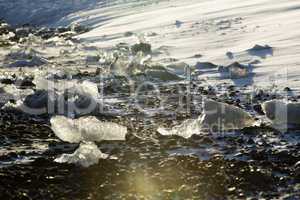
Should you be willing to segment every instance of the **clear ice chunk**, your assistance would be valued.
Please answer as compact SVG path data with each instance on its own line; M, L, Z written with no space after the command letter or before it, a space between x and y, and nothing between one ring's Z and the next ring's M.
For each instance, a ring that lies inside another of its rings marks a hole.
M186 138L188 138L195 134L199 134L203 131L208 131L220 133L224 131L235 130L255 125L255 121L251 115L245 111L238 107L218 102L211 100L205 100L203 106L203 114L196 119L189 119L185 121L180 125L174 127L170 129L158 128L158 132L163 135L177 135Z
M70 119L66 117L62 116L53 116L50 121L52 130L53 130L57 137L64 141L72 143L78 143L82 141L91 141L114 140L124 140L127 132L127 128L112 122L103 122L99 121L96 117L91 116L78 118L79 119Z
M271 120L273 124L282 125L294 125L299 126L300 124L300 103L296 103L288 102L280 100L273 100L265 102L262 104L262 108L267 117L267 118Z
M78 165L85 167L89 167L90 166L98 163L99 161L99 159L106 159L108 158L108 154L105 154L100 151L95 143L91 142L82 142L79 147L74 153L70 154L63 154L54 160L55 162L62 163L70 163Z

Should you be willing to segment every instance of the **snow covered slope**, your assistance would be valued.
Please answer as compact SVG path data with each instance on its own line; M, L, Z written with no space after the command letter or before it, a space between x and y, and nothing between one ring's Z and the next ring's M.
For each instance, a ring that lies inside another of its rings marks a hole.
M209 61L219 65L227 65L237 60L243 64L256 63L252 71L254 75L249 78L248 83L260 85L269 85L274 83L293 87L300 86L300 2L293 0L253 0L249 1L233 0L194 0L184 1L180 0L158 1L150 0L146 1L130 0L121 0L105 1L87 0L83 3L74 3L73 6L64 5L63 1L53 0L58 4L50 9L36 9L32 11L26 10L32 14L30 16L34 23L37 19L41 25L46 14L47 18L46 23L57 26L77 22L94 27L91 31L78 37L83 41L101 47L109 47L121 42L133 43L137 41L136 37L125 33L145 34L149 43L160 52L153 59L162 61L168 58L174 58L192 64ZM11 8L15 4L19 6L10 9L4 16L12 16L16 10L20 10L22 2L27 0L10 1L5 3L1 0L1 9L9 4ZM274 48L266 52L252 53L248 50L256 44L264 45L268 44ZM202 78L207 78L212 81L221 79L218 72L203 73ZM37 8L47 4L38 3ZM235 84L245 83L234 80ZM60 14L58 15L50 15L51 12ZM229 51L233 53L226 55ZM38 2L48 2L44 0Z

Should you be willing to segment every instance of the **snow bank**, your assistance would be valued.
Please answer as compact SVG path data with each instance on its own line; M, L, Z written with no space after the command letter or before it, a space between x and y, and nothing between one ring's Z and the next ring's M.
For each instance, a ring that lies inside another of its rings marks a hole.
M203 114L196 119L189 119L185 121L180 125L174 127L170 129L160 128L157 130L160 134L165 135L177 135L185 138L189 138L194 134L199 134L204 131L207 131L220 133L224 131L227 131L239 129L254 125L255 121L250 114L239 108L235 106L229 105L224 103L220 103L212 100L205 100L203 106Z
M110 122L101 122L96 118L92 116L86 117L82 117L78 119L70 119L63 116L53 116L50 121L52 130L53 130L57 137L64 141L72 143L78 143L82 141L91 141L114 140L125 140L125 136L127 132L127 128L118 124Z
M99 159L104 159L108 158L108 155L101 152L98 148L96 144L92 142L83 142L85 143L81 143L79 147L74 153L70 154L63 154L59 157L54 160L55 162L62 163L70 163L78 165L85 167L89 167L90 166L98 163Z

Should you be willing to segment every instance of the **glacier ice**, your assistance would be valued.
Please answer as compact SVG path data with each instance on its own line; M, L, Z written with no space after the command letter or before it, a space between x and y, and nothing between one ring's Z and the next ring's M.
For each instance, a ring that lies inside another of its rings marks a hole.
M98 163L99 159L104 159L108 158L108 154L105 154L100 151L95 143L91 142L82 142L79 147L74 153L70 154L63 154L54 160L55 162L62 163L70 163L78 165L85 167L89 167L90 166Z
M66 117L62 116L53 116L50 121L52 130L53 130L57 137L64 141L72 143L78 143L82 141L91 141L114 140L125 140L125 136L127 132L127 128L118 124L110 122L103 122L99 121L96 117L91 116L78 118L79 119L70 119Z
M272 123L280 125L295 125L299 126L300 124L300 103L296 103L288 102L281 100L271 100L266 102L262 103L262 108L268 119L269 119L273 122Z
M218 102L211 100L205 100L203 104L203 114L196 119L189 119L185 121L180 125L174 127L170 129L161 128L161 127L157 130L160 134L165 135L177 135L186 138L188 138L195 134L200 134L201 131L208 131L219 132L240 129L254 125L255 121L252 116L240 108L230 105L223 103Z

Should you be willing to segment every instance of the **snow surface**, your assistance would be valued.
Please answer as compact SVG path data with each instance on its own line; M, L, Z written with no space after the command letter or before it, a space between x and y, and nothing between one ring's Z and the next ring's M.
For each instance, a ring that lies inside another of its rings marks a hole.
M159 1L150 0L146 1L130 0L85 0L79 1L51 0L0 0L0 16L15 24L30 23L41 25L59 26L74 23L79 23L93 27L91 31L77 37L83 41L102 48L110 47L121 42L126 42L132 44L137 42L137 36L124 33L146 34L146 40L152 44L153 48L160 52L154 57L155 61L172 57L192 65L198 62L211 62L215 64L225 66L237 61L246 65L253 62L258 63L253 66L253 76L239 80L226 80L238 85L246 84L261 86L266 86L276 84L286 87L299 88L300 84L299 74L300 52L300 2L293 0L253 0L249 1L233 0L195 0L183 1L179 0ZM209 73L203 73L200 77L212 82L225 82L216 70ZM268 51L250 50L257 44L274 47ZM201 53L202 57L194 56Z

